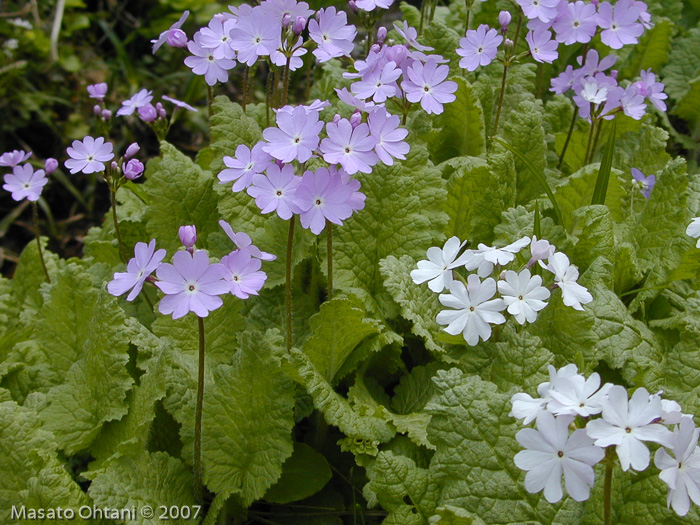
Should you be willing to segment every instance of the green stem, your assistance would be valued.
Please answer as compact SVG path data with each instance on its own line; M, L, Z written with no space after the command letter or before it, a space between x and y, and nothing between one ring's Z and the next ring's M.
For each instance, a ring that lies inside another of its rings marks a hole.
M601 119L598 123L594 141L593 144L590 155L590 159L589 162L593 162L597 149L599 142L600 137L603 123L603 119Z
M292 215L289 225L286 259L286 281L285 292L286 314L286 340L288 352L291 352L292 346L292 270L292 251L296 216Z
M501 87L497 109L492 136L496 136L498 132L499 124L503 105L508 73L509 65L508 63L505 63L502 78Z
M465 24L465 32L469 30L470 18L472 4L471 0L465 0L466 11Z
M194 482L195 500L201 503L203 494L202 472L203 473L201 457L203 400L204 390L205 354L205 343L203 318L197 317L198 321L199 339L199 356L198 377L197 400L195 416L194 455L193 465L194 467Z
M604 483L604 525L611 525L611 505L612 481L614 462L614 458L612 455L613 447L608 447L606 450L606 467Z
M333 273L332 250L333 228L331 222L327 220L326 222L327 230L327 261L328 283L328 290L327 294L330 301L333 297Z
M588 138L586 153L584 159L584 165L589 164L589 160L590 156L591 148L593 144L595 127L596 127L596 121L592 120L589 131Z
M40 260L48 283L51 283L51 281L45 262L43 254L43 250L41 245L39 228L38 209L36 202L32 201L33 216L34 228L35 235L37 243Z
M244 72L243 85L242 103L241 103L244 114L246 111L248 93L248 89L250 70L250 66L246 65Z
M283 85L282 98L282 102L280 107L283 107L287 105L289 85L290 73L290 66L291 56L287 56L286 65L285 65Z
M208 102L209 119L210 118L211 118L213 114L213 90L212 86L207 86Z
M113 182L109 179L110 196L112 212L113 220L115 231L116 236L118 241L120 253L123 261L126 262L129 260L125 249L121 234L117 217L116 202L116 190Z
M559 161L557 165L557 169L561 169L570 141L572 137L573 131L574 131L577 118L577 112L575 108L574 110L571 122L565 143L560 156Z
M271 67L268 67L267 83L266 90L266 124L269 128L270 124L270 111L272 103L273 86L274 78L274 74Z

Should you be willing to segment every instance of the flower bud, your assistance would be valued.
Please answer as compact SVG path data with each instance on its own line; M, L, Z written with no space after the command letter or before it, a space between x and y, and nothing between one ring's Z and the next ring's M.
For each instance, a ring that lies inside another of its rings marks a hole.
M112 115L112 111L111 111L107 109L103 109L101 113L102 118L106 121L110 119Z
M171 29L168 33L166 39L167 44L172 47L181 48L186 47L188 42L188 38L185 32L180 29Z
M336 124L341 120L341 116L339 114L335 114L332 120L333 123Z
M291 16L290 13L285 13L282 20L282 27L284 28L288 28L292 22Z
M362 113L358 110L357 110L351 115L350 120L350 122L352 126L353 130L355 128L362 123Z
M132 143L127 149L123 157L127 160L135 155L139 152L140 148L140 146L136 143Z
M180 226L178 233L180 241L187 249L190 253L197 240L196 226L192 225Z
M394 45L387 48L386 55L387 61L394 61L398 68L403 64L406 59L408 55L408 50L406 46L402 45Z
M111 170L116 172L118 173L121 171L119 166L117 162L116 161L112 161L110 165Z
M616 70L612 70L610 71L610 75L613 79L617 80L618 76L618 71Z
M93 111L95 115L99 116L101 114L102 110L101 106L97 105L94 105L93 107Z
M95 99L102 100L106 94L108 89L108 84L104 83L100 83L87 86L87 90L88 92L89 98L93 98Z
M555 252L555 247L548 242L547 240L543 239L538 240L536 236L533 236L530 247L531 253L531 258L527 266L530 267L540 260L548 259Z
M504 42L504 48L508 54L509 53L512 52L514 48L514 43L512 39L506 38Z
M142 162L136 159L131 159L125 164L123 171L125 177L130 180L134 180L138 178L143 174L144 170L144 166Z
M140 118L145 122L149 123L155 121L157 117L157 110L152 104L148 104L137 109Z
M302 17L303 16L298 16L295 20L293 26L293 31L295 35L300 35L304 30L306 26L307 21L306 18Z
M358 11L358 7L355 1L356 0L349 0L348 5L351 10L355 13L359 12Z
M380 45L375 43L371 46L370 51L376 54L380 52L381 51L381 47Z
M387 35L387 31L386 27L383 27L383 26L378 29L376 38L377 42L380 46L383 45L386 39Z
M167 114L161 102L157 102L155 107L159 118L166 118Z
M58 161L54 158L47 158L45 161L45 171L46 175L50 175L52 173L57 169L58 165Z
M501 27L503 33L505 33L512 19L512 17L509 11L503 11L499 12L498 21Z

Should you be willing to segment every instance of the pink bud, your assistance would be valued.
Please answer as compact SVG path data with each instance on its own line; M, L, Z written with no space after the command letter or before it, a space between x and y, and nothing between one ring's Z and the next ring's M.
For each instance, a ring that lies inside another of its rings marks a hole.
M143 174L144 170L144 166L142 162L136 159L130 159L126 164L123 171L125 177L130 180L134 180L138 178Z
M132 143L127 149L124 155L124 158L128 160L128 159L132 157L138 153L140 149L140 146L136 143Z
M180 226L178 233L181 243L190 251L195 244L197 240L196 226L192 225Z
M104 109L103 111L102 109L101 115L102 117L105 121L110 119L112 115L112 111L108 110L109 109Z
M47 158L45 161L45 171L46 175L50 175L52 173L57 169L58 165L58 161L54 158Z
M381 46L380 45L375 43L376 44L371 45L370 52L376 53L375 54L380 52L381 48Z
M180 29L171 29L168 33L166 39L167 44L172 47L181 48L187 46L188 40L186 33Z
M386 56L387 61L393 61L399 68L406 59L408 55L408 49L403 45L394 45L387 48Z
M120 168L116 161L112 161L110 165L111 169L114 171L118 173L120 170Z
M350 122L352 126L353 130L355 128L362 123L362 113L358 110L357 110L351 115L350 120Z
M285 13L282 20L282 27L284 28L288 28L292 22L291 15L290 13Z
M499 12L498 21L504 34L507 30L507 28L510 23L512 19L512 17L509 11L503 11Z
M97 105L94 105L93 107L93 111L95 115L99 116L101 114L102 110L101 106Z
M349 0L348 5L351 10L355 13L359 12L358 11L358 7L355 1L356 0Z
M161 102L157 102L155 107L159 118L165 118L167 115L165 110Z
M87 90L88 92L89 98L94 98L99 100L103 99L106 94L108 90L108 84L104 83L100 83L87 86Z
M377 42L379 45L383 45L387 36L387 31L386 27L383 26L378 29L377 34L377 39L376 37Z
M613 79L617 80L618 76L618 71L616 70L612 70L610 71L610 75Z
M295 35L300 35L304 30L306 26L307 20L302 16L298 16L295 20L293 26L293 31Z
M155 121L157 117L157 109L151 104L149 104L138 108L138 113L140 118L145 122L149 123Z
M332 120L333 123L336 124L341 120L341 116L339 114L335 114Z

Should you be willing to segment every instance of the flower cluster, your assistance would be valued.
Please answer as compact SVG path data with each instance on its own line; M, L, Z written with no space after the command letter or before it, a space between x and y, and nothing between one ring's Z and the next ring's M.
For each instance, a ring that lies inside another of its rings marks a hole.
M273 255L263 252L252 244L250 237L241 232L235 233L229 224L223 220L219 222L224 231L237 247L218 262L212 262L206 251L196 249L197 234L195 225L182 226L177 233L186 250L175 253L171 264L162 262L166 255L165 249L155 250L156 240L151 240L148 244L141 242L135 244L135 257L128 262L126 272L117 272L107 286L109 293L119 297L129 291L126 301L133 301L141 291L146 281L152 282L165 295L159 304L159 313L172 315L173 319L177 319L191 312L200 317L207 317L210 312L220 307L223 303L220 295L228 293L245 300L251 295L258 295L268 276L261 270L262 260L275 260ZM155 271L157 278L151 277Z
M30 164L25 162L32 156L32 153L19 150L15 150L10 152L6 152L0 155L0 166L12 169L12 173L5 174L3 188L7 191L11 192L12 199L19 202L26 198L28 200L34 202L40 198L43 188L48 182L46 175L50 175L57 167L57 160L49 158L45 161L45 169L35 170Z
M442 248L432 247L427 250L428 260L418 261L417 268L410 273L415 284L427 283L432 292L440 293L439 302L451 310L442 310L437 316L437 324L446 325L445 331L452 335L462 334L466 342L473 347L481 340L488 340L491 334L491 325L505 324L506 318L501 312L506 311L521 325L535 322L539 311L545 308L552 290L560 288L564 305L580 310L593 299L585 287L577 283L579 272L564 253L558 252L548 241L525 237L505 247L495 247L479 244L476 250L467 249L459 255L467 241L462 242L456 237L451 237ZM551 289L544 287L542 276L531 274L530 269L536 262L554 276ZM502 268L516 261L519 252L529 246L529 257L518 271ZM471 272L466 279L455 271L461 267ZM498 273L498 282L491 276L495 269ZM447 288L448 294L441 293Z
M525 487L531 493L544 492L545 499L552 504L562 499L562 474L567 492L576 502L588 499L595 480L593 466L605 458L605 448L613 447L623 471L642 471L650 466L651 454L645 443L651 442L663 445L654 454L654 463L661 472L660 477L669 487L667 503L680 517L688 514L691 498L695 504L700 504L700 452L698 448L700 429L696 428L692 415L682 414L680 405L674 401L661 398L662 392L650 395L645 388L637 388L630 398L625 387L608 383L601 386L601 377L595 372L587 378L577 370L576 365L571 364L557 370L549 364L550 380L539 385L537 391L540 397L535 399L526 393L513 394L511 416L522 420L525 426L536 420L536 429L526 428L516 433L516 441L526 449L516 454L514 460L519 469L526 470Z

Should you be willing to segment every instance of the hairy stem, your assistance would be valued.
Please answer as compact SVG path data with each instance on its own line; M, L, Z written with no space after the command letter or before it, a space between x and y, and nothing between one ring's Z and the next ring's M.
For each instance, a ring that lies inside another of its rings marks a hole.
M34 228L35 235L37 243L40 260L48 283L52 283L45 263L40 238L39 224L38 213L38 207L35 201L32 201L33 216Z
M290 66L291 56L287 56L286 65L285 64L284 75L281 108L287 105L289 85L290 75Z
M199 356L198 377L197 400L195 418L194 453L194 458L193 462L194 468L194 482L195 500L201 503L203 494L202 474L203 472L201 459L202 427L203 398L204 392L205 352L205 342L203 318L197 317L198 321L199 339Z
M506 87L509 65L504 63L504 69L502 78L501 87L497 109L492 136L496 136L498 132L500 119L501 115L504 98Z
M327 232L327 263L328 283L328 287L327 296L330 301L333 297L333 272L332 249L333 229L331 221L326 220Z
M117 237L120 253L123 261L127 263L128 259L124 245L121 234L117 217L116 202L116 190L112 181L110 179L109 183L110 191L110 198L111 202L112 214L116 237Z
M469 30L470 19L472 3L470 0L465 0L466 13L465 22L465 32Z
M247 100L248 94L250 70L250 66L246 65L244 72L243 85L242 101L241 103L244 113L246 112Z
M292 251L296 216L292 215L289 225L289 230L287 246L286 261L286 281L285 292L286 314L285 320L286 322L286 340L288 352L291 352L292 346L292 270Z

